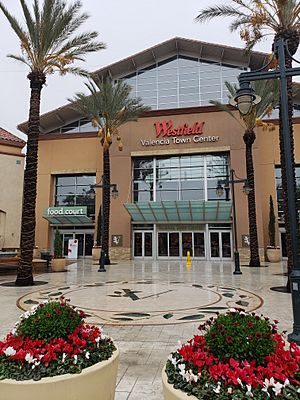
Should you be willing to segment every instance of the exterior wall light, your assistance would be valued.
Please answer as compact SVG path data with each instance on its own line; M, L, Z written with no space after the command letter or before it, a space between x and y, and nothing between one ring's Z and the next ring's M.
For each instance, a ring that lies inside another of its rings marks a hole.
M237 91L235 97L230 99L230 104L237 108L239 112L242 116L245 116L251 113L253 107L261 101L261 97L255 94L255 91L251 88L250 83L251 82L245 82L241 83L240 87Z

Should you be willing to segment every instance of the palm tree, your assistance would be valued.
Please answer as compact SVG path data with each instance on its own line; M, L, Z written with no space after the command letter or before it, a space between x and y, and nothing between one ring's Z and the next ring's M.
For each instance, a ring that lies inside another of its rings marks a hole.
M266 80L264 81L257 81L253 83L255 92L262 98L261 102L254 107L250 115L242 118L243 122L242 126L245 130L243 137L246 147L246 168L248 184L251 190L248 195L248 215L250 242L250 254L249 267L260 267L260 262L257 229L256 214L255 183L253 161L253 154L252 150L256 137L254 129L257 126L263 126L264 129L274 130L274 125L262 122L262 118L272 111L274 107L278 105L278 91L279 89L277 80ZM234 118L240 123L236 118L234 113L225 105L217 101L210 101L210 103L215 105L222 110L226 112ZM238 89L237 85L232 85L228 82L224 82L230 94L230 97L234 98Z
M46 81L46 76L57 71L62 75L69 73L82 75L85 71L72 65L77 60L84 61L86 54L105 48L104 43L96 41L98 32L75 33L88 18L87 14L81 12L81 1L76 1L70 6L63 0L44 0L41 7L39 0L33 0L32 11L28 8L25 0L20 0L25 24L20 23L7 9L0 0L0 9L6 17L11 27L20 41L21 55L9 55L7 56L26 65L30 71L27 77L30 82L30 106L28 124L28 133L26 166L24 174L24 181L20 247L21 255L17 273L16 286L28 286L33 284L32 266L33 250L35 242L35 229L36 219L35 215L37 180L38 143L40 125L40 107L41 91Z
M130 95L132 88L125 81L118 81L115 83L110 79L101 79L93 75L88 83L84 83L89 92L88 97L83 93L76 93L73 99L69 99L75 109L91 121L93 125L99 129L99 134L101 143L103 150L103 182L102 182L104 194L103 215L104 230L103 243L103 249L105 256L105 264L110 264L109 253L109 231L110 209L110 147L113 141L112 139L114 135L118 143L118 147L121 152L123 147L119 133L119 127L130 121L137 121L139 115L151 109L143 105L140 98L132 98Z
M262 40L268 34L274 33L274 43L281 38L287 41L288 50L285 54L285 64L286 68L292 68L292 57L296 52L298 48L300 39L300 2L297 0L274 0L270 1L260 0L231 0L232 5L217 5L208 7L200 11L199 15L196 17L196 21L203 22L219 17L229 17L233 18L230 28L231 31L239 31L240 37L245 41L247 49L251 49L254 45ZM280 112L279 138L280 144L280 151L282 175L283 199L283 203L286 233L288 260L288 269L290 273L293 267L292 259L290 229L290 225L287 202L287 187L285 163L283 136L283 129L281 121L281 110ZM288 112L291 140L291 148L293 165L295 165L294 149L293 126L292 120L293 114L293 98L292 77L287 77L288 107ZM294 194L296 202L296 188L295 169L294 172ZM286 287L289 289L289 279Z

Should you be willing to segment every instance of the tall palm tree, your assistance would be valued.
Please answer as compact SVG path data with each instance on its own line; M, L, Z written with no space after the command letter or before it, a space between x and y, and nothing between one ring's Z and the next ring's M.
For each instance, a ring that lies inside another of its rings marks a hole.
M28 286L33 284L32 266L33 250L35 242L35 229L36 219L35 215L37 179L38 143L40 125L40 107L41 91L46 81L46 76L57 71L62 75L69 73L82 75L85 71L72 65L76 60L84 61L86 54L97 51L105 47L103 43L97 41L98 32L76 33L83 23L88 19L88 15L81 11L82 6L79 0L68 6L65 0L43 0L42 6L39 0L33 0L32 11L28 8L26 0L20 0L24 21L23 23L19 22L0 1L0 9L4 14L20 42L21 55L9 55L7 56L26 65L30 71L27 77L30 82L30 104L28 124L28 133L26 165L24 176L24 181L20 247L21 255L17 273L16 286Z
M113 141L113 136L115 136L118 143L118 147L121 152L123 147L119 133L119 127L130 121L137 121L139 115L151 109L143 105L140 98L132 98L130 95L132 88L125 81L117 81L115 84L110 78L102 79L92 75L90 82L84 83L89 92L88 96L83 93L76 93L73 99L69 99L75 109L92 122L93 126L99 128L99 134L103 152L103 182L102 182L104 194L103 215L104 230L103 241L103 249L105 256L105 264L110 264L109 251L109 232L110 210L110 147Z
M292 57L296 52L298 48L300 39L300 4L299 0L231 0L232 5L217 5L208 7L200 11L199 15L196 17L196 21L205 22L218 17L229 17L233 18L230 28L231 31L239 31L240 37L246 44L246 48L250 49L267 35L274 34L274 43L281 38L287 41L288 49L285 53L285 65L288 69L292 67ZM286 230L288 261L288 269L290 273L293 267L292 259L290 229L290 225L287 202L287 187L285 163L283 136L283 129L280 117L279 133L282 179L284 214ZM293 114L293 100L292 77L287 77L288 107L288 115L290 128L292 160L295 166L293 128L292 120ZM296 188L295 169L294 172L294 194L296 202ZM289 279L286 287L289 287Z
M256 137L254 128L257 126L263 126L263 129L273 130L275 125L262 122L262 118L272 111L275 106L277 106L279 101L278 94L279 89L277 80L266 80L253 82L254 90L261 98L261 102L254 107L250 115L242 118L243 122L242 126L245 130L243 137L246 147L246 168L248 184L251 190L248 195L248 216L250 243L250 254L249 267L260 267L260 262L257 229L256 213L255 182L253 162L253 147ZM216 101L210 101L210 103L215 105L224 111L228 113L239 122L234 113L225 105ZM230 97L234 98L238 89L237 85L232 85L228 82L224 82L230 94Z

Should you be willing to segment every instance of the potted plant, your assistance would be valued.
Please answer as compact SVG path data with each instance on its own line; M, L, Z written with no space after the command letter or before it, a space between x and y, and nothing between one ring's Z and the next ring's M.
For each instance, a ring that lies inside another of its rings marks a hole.
M279 262L281 258L280 249L279 247L275 245L275 221L276 221L275 217L273 199L271 195L270 194L269 205L269 223L268 228L269 242L269 246L267 246L267 257L269 261L269 262L274 263Z
M100 207L97 219L96 242L95 240L95 242L92 251L92 257L93 261L97 261L98 262L100 258L101 244L101 205Z
M85 324L83 312L72 307L62 296L60 299L41 304L31 311L24 314L13 330L6 337L4 341L0 341L0 397L4 400L14 400L20 398L24 400L34 400L38 399L49 400L57 399L72 400L76 399L95 400L114 400L118 362L118 351L112 340L104 335L99 328Z
M55 232L54 243L54 253L53 258L51 262L51 268L53 272L60 272L65 270L66 262L65 258L63 256L63 252L62 241L61 236L57 228Z
M248 314L240 309L231 309L225 314L219 315L215 318L212 317L199 327L203 334L194 336L194 338L171 354L163 371L164 400L213 400L218 399L227 400L231 399L242 400L251 399L268 400L279 399L284 400L300 398L300 348L294 343L289 344L288 349L284 339L277 331L277 321L271 321L267 318L254 314Z

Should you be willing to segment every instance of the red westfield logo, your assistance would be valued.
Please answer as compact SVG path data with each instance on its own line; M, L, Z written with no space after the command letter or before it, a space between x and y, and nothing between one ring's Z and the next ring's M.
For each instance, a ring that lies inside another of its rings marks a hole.
M156 137L163 136L161 137L170 136L195 135L199 135L203 134L203 129L205 122L196 122L191 126L190 126L186 123L177 127L173 127L173 123L172 120L167 121L163 120L165 121L153 123L155 127L156 133Z

